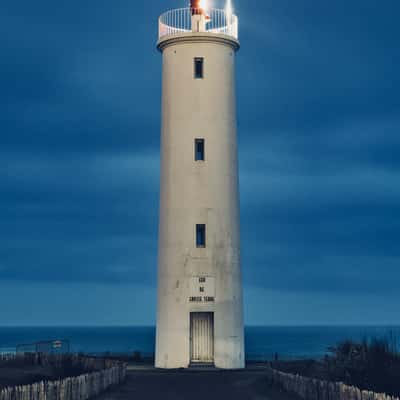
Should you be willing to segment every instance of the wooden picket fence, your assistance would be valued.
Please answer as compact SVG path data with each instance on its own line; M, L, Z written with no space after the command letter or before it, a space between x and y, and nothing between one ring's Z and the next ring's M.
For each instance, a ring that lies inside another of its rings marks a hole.
M103 358L84 356L77 354L58 354L36 353L5 353L0 355L0 363L3 362L25 365L39 365L44 367L51 366L62 367L67 361L69 365L78 366L84 369L93 371L95 370L106 369L114 365L115 361Z
M388 395L380 393L376 393L369 391L361 390L355 387L346 385L340 382L330 382L287 373L286 373L269 368L267 370L267 377L270 383L276 384L288 392L293 393L305 400L400 400L398 397Z
M27 362L35 362L41 365L46 365L46 363L62 362L63 358L68 357L68 360L78 363L88 369L93 371L79 376L66 378L54 381L44 381L26 385L5 388L0 391L0 400L87 400L100 394L111 386L122 383L126 377L126 364L118 361L108 360L78 356L48 356L41 354L33 354L22 356L27 358ZM9 355L0 358L0 361L16 361L21 360L21 356Z

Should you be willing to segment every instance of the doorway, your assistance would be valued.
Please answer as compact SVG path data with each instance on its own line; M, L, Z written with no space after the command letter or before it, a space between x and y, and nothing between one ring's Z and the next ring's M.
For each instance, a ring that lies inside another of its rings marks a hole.
M190 357L191 363L214 363L214 312L194 312L190 314Z

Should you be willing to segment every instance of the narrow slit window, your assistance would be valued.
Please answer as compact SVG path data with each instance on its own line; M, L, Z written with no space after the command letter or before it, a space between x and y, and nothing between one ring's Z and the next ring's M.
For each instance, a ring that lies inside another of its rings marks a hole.
M196 246L199 248L204 248L206 245L206 225L202 224L197 224L196 227Z
M204 161L205 159L205 143L204 139L195 139L195 161Z
M195 79L203 79L204 77L204 58L195 58L194 61L194 73Z

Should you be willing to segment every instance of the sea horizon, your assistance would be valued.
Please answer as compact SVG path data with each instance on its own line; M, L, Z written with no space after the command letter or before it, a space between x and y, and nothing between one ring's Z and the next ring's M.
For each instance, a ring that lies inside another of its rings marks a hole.
M62 328L155 328L156 324L137 324L128 325L130 324L123 325L115 324L117 325L109 324L110 325L102 324L53 324L23 325L13 324L7 325L0 325L0 329L7 328L55 328L53 327ZM278 328L299 328L303 327L307 328L312 327L312 328L319 327L317 328L330 327L381 327L385 328L389 327L400 328L400 324L387 323L387 324L382 323L362 324L323 324L320 323L316 324L244 324L245 328L255 328L259 327Z
M329 353L328 349L345 340L361 340L368 338L400 337L400 325L387 324L385 325L245 325L245 337L246 359L255 361L270 360L277 356L282 359L320 358ZM84 325L24 326L10 326L0 326L0 353L15 352L17 346L41 341L65 340L69 342L71 352L80 352L98 355L110 353L119 354L131 354L138 352L147 357L154 355L156 326L114 326Z

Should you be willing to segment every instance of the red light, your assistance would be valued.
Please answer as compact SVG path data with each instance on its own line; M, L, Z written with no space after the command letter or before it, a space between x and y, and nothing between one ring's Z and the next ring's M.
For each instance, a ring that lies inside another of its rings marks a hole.
M192 13L192 15L199 15L204 14L204 10L201 7L201 0L191 0L190 2L190 6Z

